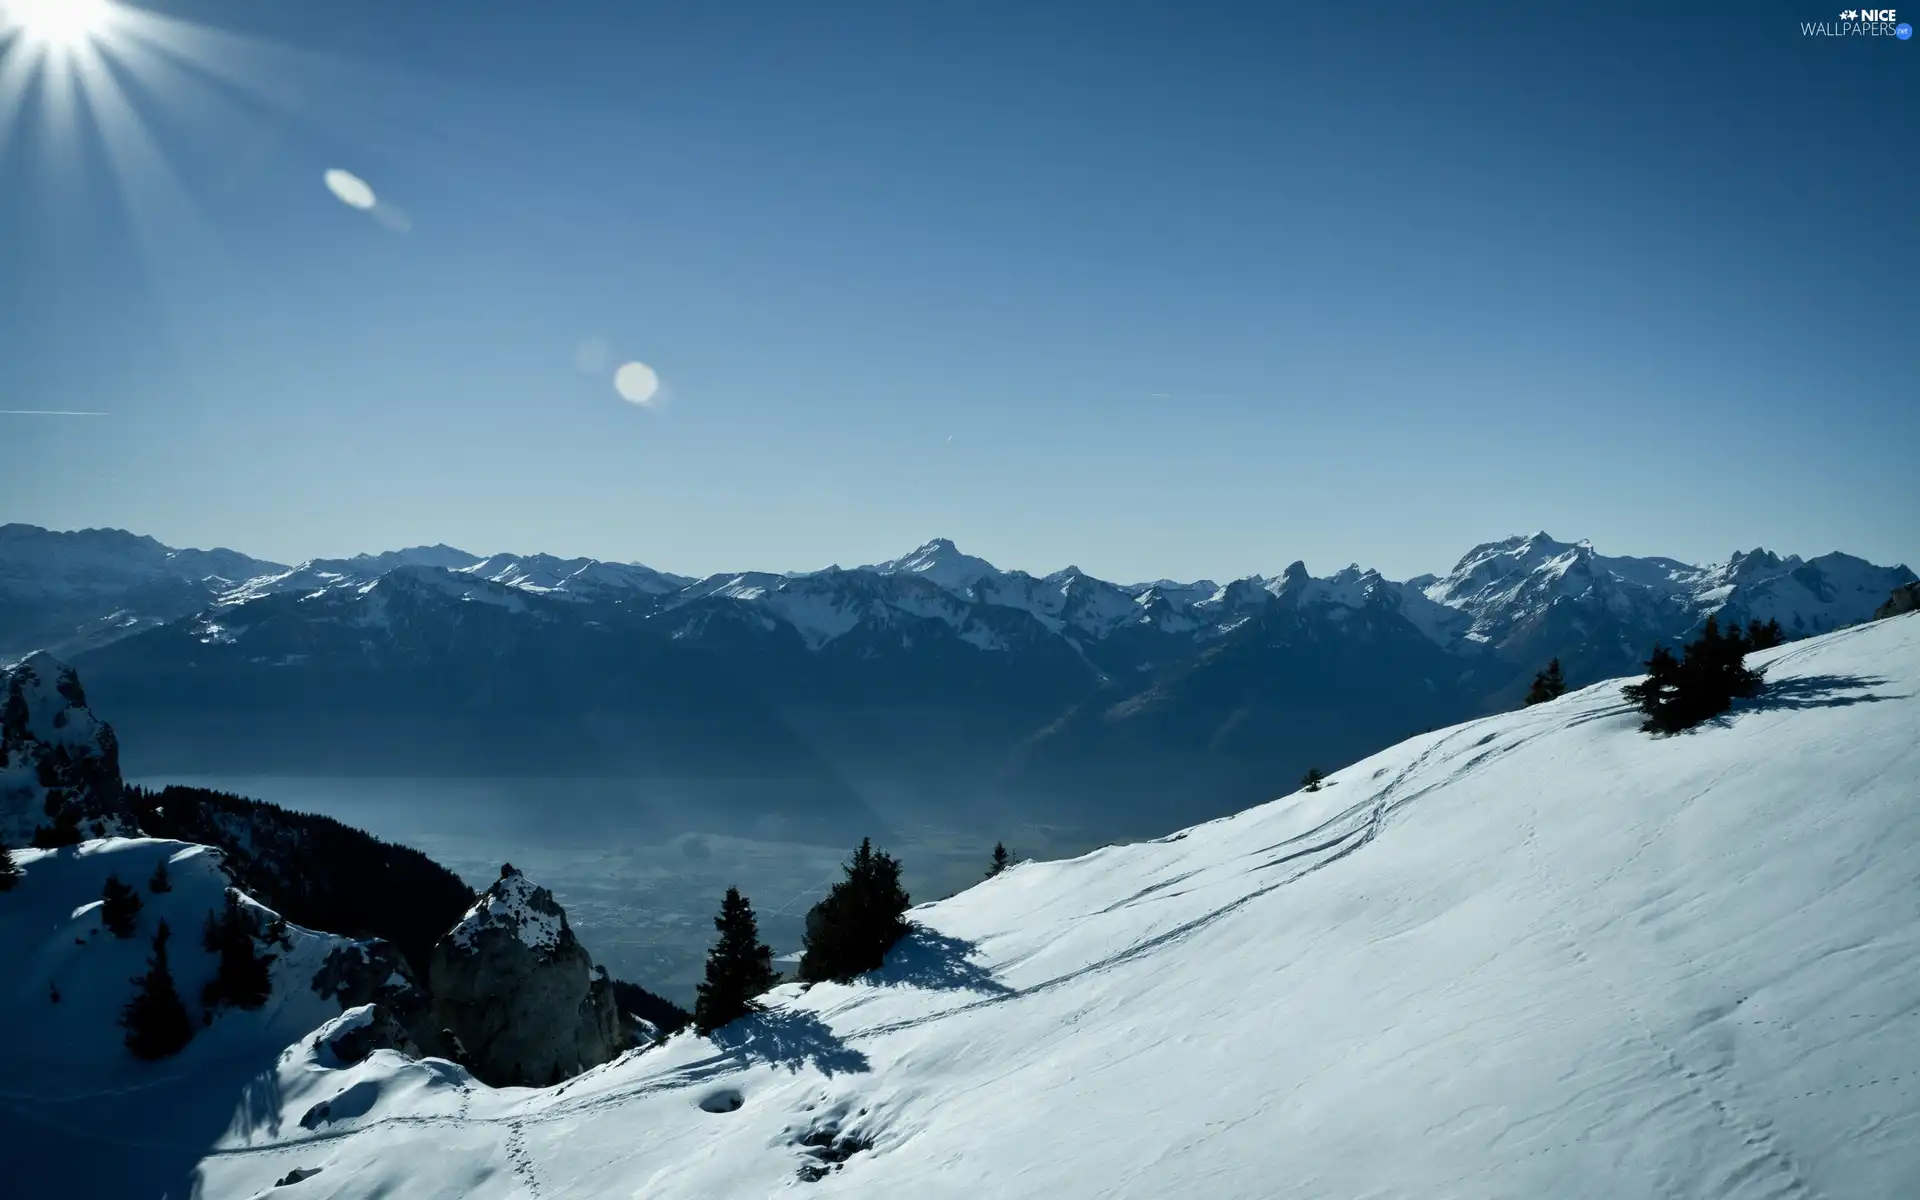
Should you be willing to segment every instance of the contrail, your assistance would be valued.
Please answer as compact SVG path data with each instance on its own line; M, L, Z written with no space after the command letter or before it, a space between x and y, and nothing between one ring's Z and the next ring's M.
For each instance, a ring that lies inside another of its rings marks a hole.
M61 410L0 410L0 415L68 416L95 417L113 416L111 412L95 411Z

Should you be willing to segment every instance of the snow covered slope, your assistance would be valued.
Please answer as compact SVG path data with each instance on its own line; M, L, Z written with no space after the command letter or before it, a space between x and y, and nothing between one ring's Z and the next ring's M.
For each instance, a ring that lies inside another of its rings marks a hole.
M149 838L108 838L57 851L15 851L25 876L0 898L0 1121L0 1154L11 1195L84 1197L186 1195L181 1183L204 1150L233 1120L244 1124L271 1102L272 1066L280 1049L340 1013L340 1003L314 992L313 981L333 951L355 945L345 939L288 926L288 946L272 948L272 997L259 1011L223 1010L201 1027L201 988L215 975L216 957L201 948L205 917L223 906L229 882L216 851L204 846ZM196 1036L178 1055L158 1062L139 1062L127 1052L118 1018L146 965L159 921L170 926L170 970L196 1024ZM122 940L102 928L100 895L109 873L136 889L142 903L135 935ZM146 885L159 862L167 862L172 890L154 894ZM272 915L247 899L263 926Z
M686 1034L548 1090L487 1090L444 1064L383 1053L341 1068L310 1039L291 1049L200 1166L207 1200L260 1196L295 1170L313 1170L297 1197L752 1197L780 1194L892 1197L1812 1197L1841 1200L1920 1195L1920 703L1920 617L1907 615L1764 653L1769 693L1714 724L1665 740L1640 734L1614 683L1410 740L1337 773L1325 786L1150 843L1110 848L1069 862L1029 864L912 915L923 927L874 975L851 985L778 988L770 1011L705 1039Z

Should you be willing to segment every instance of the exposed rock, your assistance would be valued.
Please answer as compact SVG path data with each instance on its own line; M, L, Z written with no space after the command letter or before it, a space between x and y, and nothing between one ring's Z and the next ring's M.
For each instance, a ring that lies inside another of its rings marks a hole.
M323 1043L332 1055L336 1065L345 1066L363 1061L377 1049L390 1049L412 1058L422 1057L421 1048L409 1030L388 1009L376 1004L368 1006L363 1019L355 1023L340 1023L337 1031Z
M88 710L85 695L75 670L47 653L35 652L10 668L0 668L0 837L16 847L31 841L44 845L71 843L86 838L137 832L123 795L115 733Z
M336 1000L345 1011L363 1005L374 1005L374 1022L382 1027L378 1032L366 1035L366 1045L351 1062L378 1048L392 1048L416 1058L424 1053L443 1053L434 1029L431 1000L414 980L403 955L389 943L378 939L346 945L330 954L311 982L313 991L322 998Z
M625 1046L611 982L595 970L549 890L535 885L509 866L459 923L434 948L429 977L435 1020L464 1051L464 1062L477 1078L494 1086L546 1086L612 1059Z
M1888 600L1875 611L1875 618L1880 619L1920 610L1920 581L1910 581L1894 588Z

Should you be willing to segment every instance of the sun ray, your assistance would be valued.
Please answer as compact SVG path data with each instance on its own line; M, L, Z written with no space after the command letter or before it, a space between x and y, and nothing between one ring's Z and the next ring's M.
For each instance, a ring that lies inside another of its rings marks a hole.
M0 161L4 161L13 133L19 122L19 115L39 64L40 55L28 47L24 39L16 34L7 40L0 54Z
M140 116L98 45L79 49L74 56L75 74L96 126L123 205L127 210L154 286L165 291L197 271L214 265L219 257L216 240L211 236L187 192L145 120Z

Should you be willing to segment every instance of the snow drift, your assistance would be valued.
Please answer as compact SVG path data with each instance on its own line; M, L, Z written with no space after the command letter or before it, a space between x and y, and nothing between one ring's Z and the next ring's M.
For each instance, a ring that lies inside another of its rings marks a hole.
M878 972L853 984L777 988L767 1011L704 1039L687 1033L548 1090L487 1089L443 1063L382 1051L342 1066L315 1034L291 1049L200 1165L207 1200L257 1196L298 1177L298 1197L760 1197L795 1189L822 1196L1030 1197L1879 1197L1920 1194L1920 738L1920 617L1909 615L1760 654L1769 689L1724 718L1672 739L1647 737L1611 682L1551 703L1414 738L1335 774L1325 786L1146 844L1110 848L1069 862L1029 864L912 914L921 927Z

